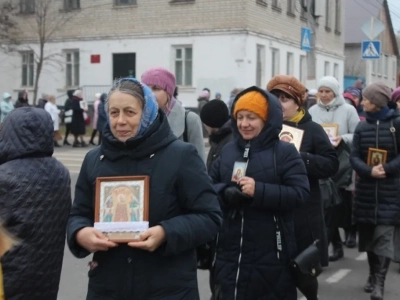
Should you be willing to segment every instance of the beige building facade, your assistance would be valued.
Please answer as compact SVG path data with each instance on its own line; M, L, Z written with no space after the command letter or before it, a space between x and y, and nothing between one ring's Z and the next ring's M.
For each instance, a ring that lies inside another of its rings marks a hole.
M43 72L39 81L39 92L54 93L62 98L67 89L80 87L88 91L87 98L93 98L93 93L105 91L112 83L113 79L123 76L140 76L148 67L161 66L169 69L176 74L180 92L179 98L187 107L195 107L197 96L204 87L210 88L213 94L219 91L226 100L233 88L254 85L265 87L268 81L276 74L290 74L298 77L307 85L307 53L300 49L301 28L307 26L306 12L301 4L308 1L281 0L67 0L52 1L46 12L46 39L44 55L52 58L44 62ZM36 61L39 53L37 17L47 0L22 0L19 13L14 17L18 24L17 38L22 42L17 51L0 54L0 59L7 62L0 66L0 90L14 93L24 88L32 93ZM316 78L331 74L342 80L344 68L343 8L341 0L317 0L313 11L319 15L316 30ZM314 83L307 88L315 88Z

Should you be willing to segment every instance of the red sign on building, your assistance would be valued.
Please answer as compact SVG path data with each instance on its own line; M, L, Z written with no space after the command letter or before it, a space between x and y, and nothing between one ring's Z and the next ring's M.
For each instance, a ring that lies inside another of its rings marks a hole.
M101 56L97 54L95 55L91 55L91 62L92 64L96 63L100 63L100 60Z

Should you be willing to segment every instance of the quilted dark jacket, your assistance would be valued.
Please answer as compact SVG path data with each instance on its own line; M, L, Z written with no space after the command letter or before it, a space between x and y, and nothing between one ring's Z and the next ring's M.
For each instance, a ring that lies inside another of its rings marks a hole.
M269 104L268 121L259 135L250 142L249 159L245 175L255 179L255 193L253 198L242 202L241 208L236 214L232 213L234 209L222 201L221 205L224 215L223 225L218 237L215 270L215 295L217 300L251 300L255 299L276 300L291 300L296 299L296 288L289 267L289 261L297 254L294 228L293 211L309 198L309 184L305 166L300 155L293 145L288 143L279 141L278 135L282 127L282 111L278 98L254 86L238 94L237 99L245 93L255 90L263 93ZM246 142L241 138L234 120L232 124L235 141L224 146L219 157L213 165L211 175L217 190L222 197L224 188L235 184L231 181L235 161L243 161L243 155ZM279 218L279 228L283 236L282 243L283 248L278 260L277 255L276 226L274 220L274 215Z
M20 239L21 243L3 257L2 263L4 278L5 299L10 300L56 300L58 291L64 251L66 227L71 204L70 185L70 178L68 170L52 156L53 150L53 125L50 115L45 110L31 107L24 107L12 111L2 125L0 132L0 215L9 231Z
M359 123L354 134L353 143L353 150L351 156L351 163L358 176L355 196L353 213L354 219L357 223L364 223L382 225L400 225L400 129L400 116L398 112L391 110L385 118L380 120L375 120L367 115L367 120ZM372 168L367 165L368 153L368 148L377 148L387 151L387 163L383 164L386 174L386 178L382 179L376 179L371 176L371 172ZM392 123L395 128L394 135L391 131ZM397 153L395 149L395 138L397 145Z
M95 182L97 177L150 175L149 202L149 226L162 225L166 233L167 242L153 252L132 248L123 243L110 250L94 252L93 259L97 266L88 272L89 284L86 300L158 300L162 299L175 300L199 300L197 277L195 248L211 240L217 233L221 223L221 213L218 203L217 196L207 175L205 165L193 146L179 140L173 135L163 111L159 110L159 115L142 138L129 138L124 144L114 138L108 125L104 127L102 144L89 152L86 156L76 185L74 202L68 225L68 242L71 252L81 259L91 254L76 242L76 234L81 228L94 226L94 214Z

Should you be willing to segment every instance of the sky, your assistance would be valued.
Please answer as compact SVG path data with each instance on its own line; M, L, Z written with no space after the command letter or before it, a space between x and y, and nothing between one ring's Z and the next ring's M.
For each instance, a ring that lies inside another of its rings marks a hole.
M391 16L392 22L394 29L395 32L400 31L400 1L398 0L388 0L389 8L391 12Z

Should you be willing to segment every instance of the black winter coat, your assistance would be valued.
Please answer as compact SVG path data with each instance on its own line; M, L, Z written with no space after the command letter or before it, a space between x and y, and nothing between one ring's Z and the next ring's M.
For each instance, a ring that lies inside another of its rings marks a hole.
M215 266L215 290L217 299L227 300L268 299L291 300L296 299L296 290L288 263L297 254L294 228L293 211L303 203L309 196L309 186L305 166L299 154L293 145L280 141L278 136L282 126L282 109L277 97L256 87L251 87L238 94L235 101L248 91L257 91L263 94L269 103L268 121L260 134L250 142L249 158L246 175L255 179L255 193L253 198L242 202L241 208L236 214L232 214L233 208L221 201L224 217L223 226L218 236L216 261ZM236 184L231 181L235 161L244 161L243 156L246 143L239 134L236 123L233 118L232 125L235 140L223 148L220 156L214 164L211 173L217 191L223 196L223 189ZM279 260L277 256L276 226L274 220L274 215L278 216L280 230L283 236L282 243L283 249Z
M206 171L205 166L193 145L178 140L173 134L163 112L159 109L159 116L142 138L132 138L123 143L114 138L108 126L104 127L102 144L89 152L84 160L76 186L75 198L68 225L68 244L73 254L79 258L86 257L90 253L76 243L75 235L81 228L93 226L94 218L94 183L97 177L145 175L150 175L149 226L162 225L167 236L166 242L153 253L122 244L105 252L101 251L94 253L93 260L99 265L89 272L89 284L87 300L159 299L194 300L199 299L197 279L196 247L213 239L219 230L221 223L221 214L217 197Z
M18 94L18 98L15 104L15 108L25 107L30 106L28 99L24 99L24 97L23 97L25 93L25 91L20 91Z
M224 124L220 129L214 133L212 133L209 137L210 142L211 146L208 154L207 161L207 168L210 172L212 164L219 156L222 149L227 143L231 141L233 137L231 125L231 121L230 120Z
M70 175L67 169L58 161L52 157L53 151L53 123L50 116L45 110L31 107L27 107L12 111L5 120L0 131L0 216L11 233L21 240L21 244L15 247L2 258L2 264L4 279L5 299L10 300L56 300L59 286L65 243L66 226L71 205Z
M381 225L400 225L400 157L399 153L400 147L400 114L396 111L390 110L388 115L383 119L379 121L367 116L367 120L359 123L354 134L353 143L353 150L351 156L351 163L358 176L353 210L353 215L355 223L363 223ZM383 164L386 175L386 179L376 179L371 176L372 167L367 165L368 153L368 148L377 148L387 151L387 163ZM396 132L391 132L392 123ZM395 138L397 142L397 153L395 146Z
M72 102L72 107L71 107L73 111L72 117L72 121L70 127L71 133L74 135L84 135L86 132L86 128L84 116L83 114L84 112L80 105L80 101L82 101L82 99L75 97L73 97Z
M314 240L318 239L320 241L318 245L321 257L321 266L328 266L328 246L325 227L323 204L321 201L321 197L319 185L319 179L325 179L335 175L338 170L339 164L336 152L321 125L313 122L310 114L307 111L299 123L287 122L283 122L287 125L304 130L304 133L300 149L300 153L307 170L308 178L310 186L310 195L303 205L296 209L294 213L295 230L297 249L299 253L312 244Z

